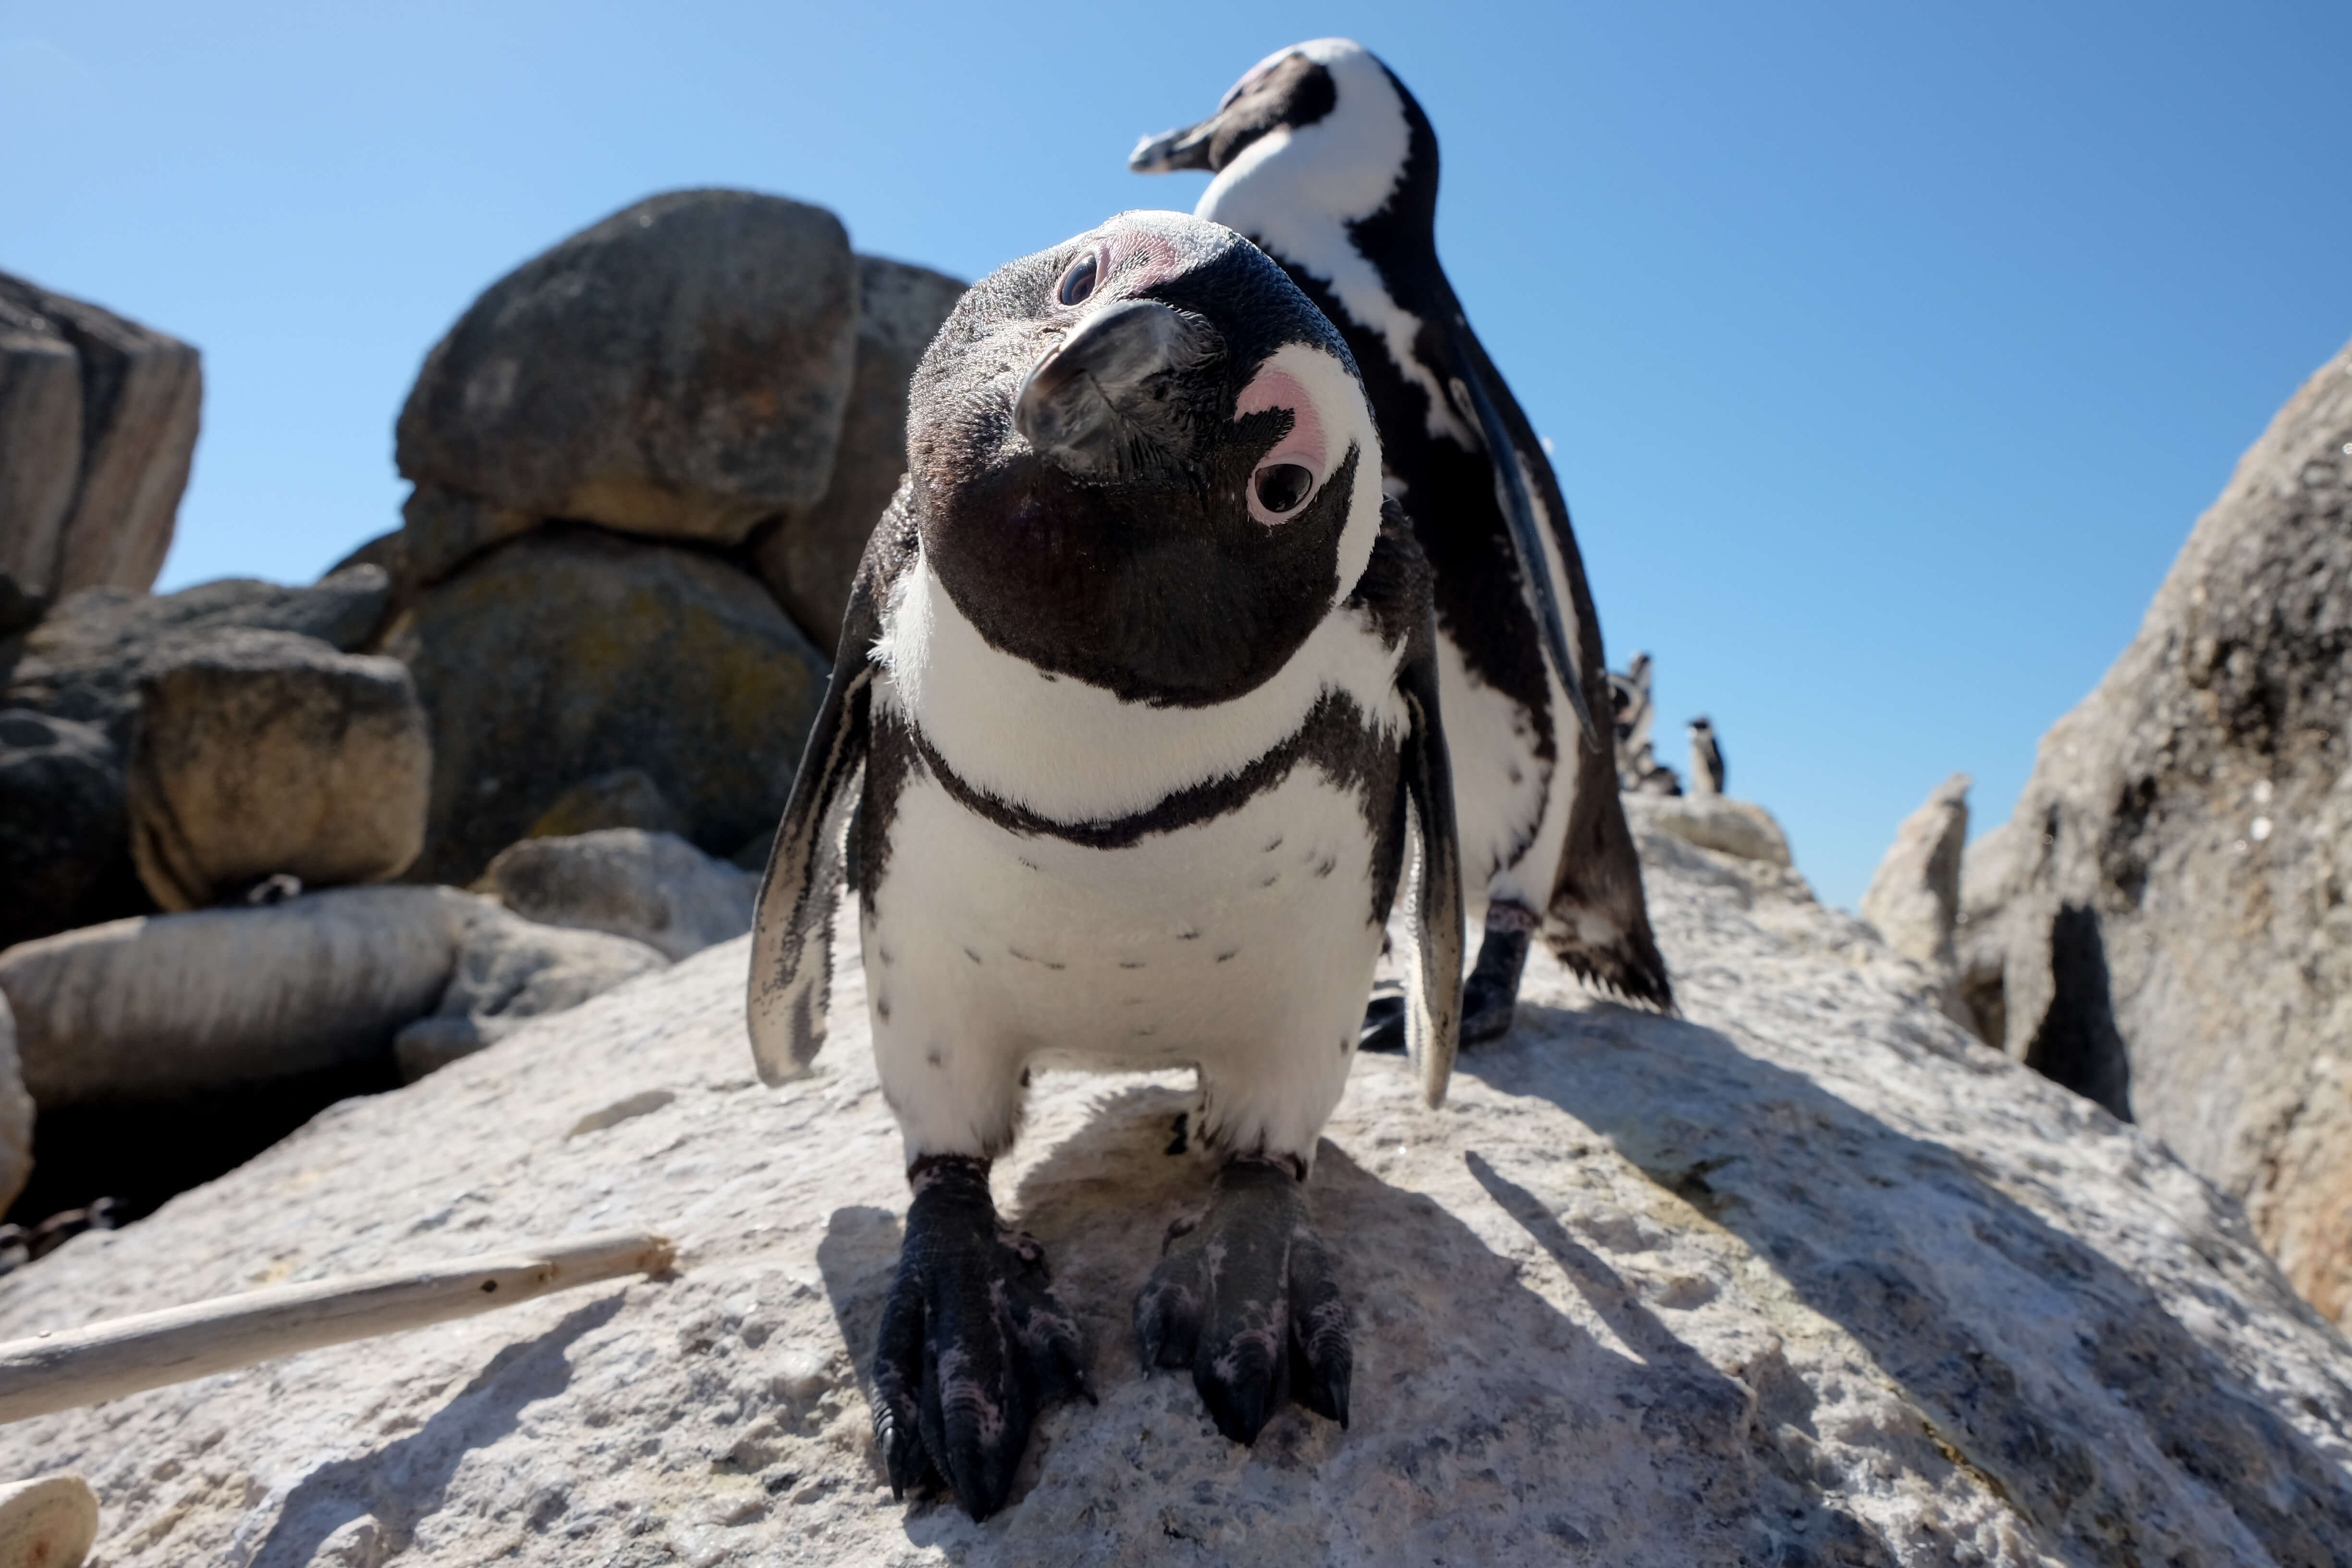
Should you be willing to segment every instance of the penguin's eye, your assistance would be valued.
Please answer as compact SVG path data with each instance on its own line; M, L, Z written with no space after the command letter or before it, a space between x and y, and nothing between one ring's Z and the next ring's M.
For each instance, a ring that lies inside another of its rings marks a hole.
M1087 300L1096 289L1100 273L1099 258L1096 253L1089 252L1072 266L1061 279L1056 295L1058 301L1065 306L1075 306Z
M1314 476L1310 469L1297 463L1273 463L1259 468L1254 476L1253 482L1256 498L1266 511L1278 515L1289 513L1303 503L1314 487Z

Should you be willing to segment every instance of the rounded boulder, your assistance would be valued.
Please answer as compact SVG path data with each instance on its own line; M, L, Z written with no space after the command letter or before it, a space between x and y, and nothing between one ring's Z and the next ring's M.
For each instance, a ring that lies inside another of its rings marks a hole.
M685 835L706 851L726 853L774 825L786 801L802 744L824 693L829 664L752 577L699 552L624 540L595 530L547 528L498 548L456 578L424 592L393 626L384 649L409 666L429 717L436 762L424 852L409 874L415 879L469 884L500 849L520 838L575 785L625 768L641 771L685 820Z
M763 516L816 501L827 487L856 352L856 276L846 234L837 217L819 207L744 191L672 192L635 205L558 245L489 287L429 354L397 424L397 463L403 476L534 516L583 520L634 532L738 543Z
M422 846L432 754L424 713L407 669L394 658L341 654L319 639L283 632L226 633L142 675L128 774L132 849L142 880L160 905L172 911L200 908L274 874L290 874L310 886L337 886L389 879L406 868Z

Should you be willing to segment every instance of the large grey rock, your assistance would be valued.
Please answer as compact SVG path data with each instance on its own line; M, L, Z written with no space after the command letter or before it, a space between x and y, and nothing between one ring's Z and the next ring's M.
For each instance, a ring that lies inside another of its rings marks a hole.
M497 544L535 528L541 520L533 514L422 482L403 505L404 527L391 539L396 543L398 580L411 590L442 581L469 561Z
M67 597L29 630L0 638L0 708L50 721L51 737L0 745L0 888L26 889L21 898L0 899L0 945L152 910L155 907L133 869L121 769L138 710L141 679L243 629L298 633L348 651L367 641L383 616L389 595L388 574L372 564L341 572L311 587L287 587L251 580L222 580L160 597L113 587L89 588Z
M32 1167L35 1105L25 1087L14 1016L5 993L0 991L0 1214L5 1214L26 1184Z
M623 768L598 774L565 790L530 826L527 837L562 837L615 828L637 828L651 833L680 834L690 826L643 769Z
M103 921L142 898L131 860L121 758L103 732L93 727L18 708L0 709L0 949L60 930Z
M1622 795L1627 816L1643 827L1734 857L1789 868L1793 862L1785 834L1768 811L1753 803L1720 795L1664 795L1638 788Z
M1959 905L1954 930L1955 959L1970 1027L1985 1043L2006 1050L2007 1021L2004 972L2006 955L2002 918L2029 862L2038 857L2039 835L2021 835L2013 822L2000 822L1965 847L1962 861Z
M1967 841L1969 774L1954 773L1902 823L1861 902L1859 911L1895 952L1920 963L1949 967L1954 962L1953 935L1959 906L1962 856Z
M283 633L241 631L224 635L145 670L127 775L132 848L142 880L163 910L190 910L280 872L319 888L391 879L407 868L421 849L433 759L425 715L407 668L392 658L342 654L315 638Z
M531 1018L572 1008L640 974L667 967L669 960L646 943L597 931L560 929L520 918L484 900L470 900L457 964L434 1014L403 1027L394 1043L401 1077L411 1081L499 1040Z
M47 595L53 590L64 525L71 508L80 466L81 395L79 359L71 345L55 333L38 314L16 305L0 292L0 572L22 591Z
M199 354L191 346L96 307L0 273L0 569L36 591L57 596L98 585L143 591L153 582L168 551L196 438L203 389Z
M514 1037L402 1092L339 1109L245 1168L125 1231L84 1237L0 1285L0 1336L196 1299L245 1286L446 1257L588 1226L646 1226L681 1244L676 1279L604 1287L0 1428L0 1474L70 1466L98 1488L112 1568L197 1562L471 1563L2337 1563L2352 1533L2352 1352L2255 1247L2240 1213L2145 1135L1979 1045L1907 993L1909 971L1853 919L1783 894L1787 873L1645 833L1645 886L1687 1016L1667 1019L1591 999L1538 952L1512 1037L1465 1058L1445 1110L1427 1112L1402 1061L1363 1058L1331 1125L1310 1190L1360 1324L1352 1427L1287 1411L1246 1451L1216 1436L1188 1382L1137 1366L1128 1313L1169 1224L1202 1201L1207 1172L1164 1151L1183 1081L1041 1074L1023 1145L994 1173L1000 1202L1049 1249L1058 1289L1089 1331L1097 1397L1047 1415L1013 1506L982 1526L936 1501L893 1502L876 1459L863 1383L907 1205L898 1137L871 1068L855 967L837 982L835 1037L813 1078L771 1093L753 1085L742 1028L745 945L729 943Z
M824 497L806 508L795 508L764 526L755 541L752 558L761 575L802 629L823 649L835 649L853 576L872 530L905 473L908 386L920 357L965 289L964 283L931 270L878 258L857 257L858 308L855 372L829 481Z
M408 664L432 721L436 768L425 850L411 876L464 885L575 784L624 767L642 770L686 818L688 837L707 850L728 852L780 817L807 726L822 697L828 665L752 577L705 554L582 529L542 531L514 542L419 597L388 632L384 650Z
M740 191L672 192L637 204L558 245L488 288L429 354L397 424L397 462L404 477L537 516L579 519L635 531L735 543L764 515L815 501L824 490L850 386L856 336L856 273L845 230L823 208Z
M2285 405L2192 531L2133 640L2094 692L2046 735L2012 819L2011 889L1999 914L2009 1050L2137 1118L2197 1169L2245 1203L2257 1232L2315 1304L2340 1320L2352 1310L2352 1098L2343 1056L2352 1004L2352 349L2328 362Z
M1859 912L1897 954L1922 966L1925 991L1949 1017L1975 1031L1979 1026L1965 997L1954 942L1960 904L1961 867L1967 838L1969 775L1956 773L1938 786L1920 807L1904 820L1861 902Z
M14 1010L25 1085L44 1110L91 1103L152 1100L292 1077L387 1057L395 1030L435 1009L452 974L470 900L438 888L339 889L267 907L222 909L120 921L20 944L0 954L0 988Z
M709 856L675 835L617 827L570 837L529 838L500 851L482 878L483 889L517 914L541 923L609 932L646 943L674 961L750 931L759 877Z
M341 651L353 651L370 640L383 617L391 592L388 575L378 566L362 565L331 575L315 585L291 587L253 580L224 579L159 597L116 588L87 589L62 601L31 630L0 642L0 679L7 703L98 726L119 746L127 745L141 677L225 632L241 629L295 633L318 638Z

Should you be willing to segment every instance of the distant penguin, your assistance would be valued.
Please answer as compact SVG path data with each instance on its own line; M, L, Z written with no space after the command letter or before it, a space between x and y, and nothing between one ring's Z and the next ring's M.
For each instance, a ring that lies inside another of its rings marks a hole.
M1720 795L1725 791L1726 765L1722 751L1708 719L1702 716L1690 721L1688 728L1691 752L1692 793L1698 795Z
M1129 158L1135 171L1208 170L1215 176L1194 210L1246 236L1275 258L1338 326L1353 350L1381 426L1387 491L1402 504L1434 572L1438 640L1469 908L1485 912L1485 939L1465 997L1464 1042L1489 1038L1508 1029L1530 932L1538 931L1571 972L1631 998L1670 1009L1673 993L1646 913L1641 870L1620 799L1601 631L1561 492L1539 441L1466 321L1434 250L1437 140L1415 100L1376 57L1350 40L1324 38L1276 52L1244 75L1206 121L1141 142ZM1368 1041L1394 1034L1377 1005L1368 1022Z
M1345 1086L1387 914L1405 884L1408 1038L1429 1103L1442 1100L1457 1039L1464 914L1427 568L1412 530L1384 494L1373 415L1345 341L1271 259L1227 229L1183 215L1137 213L1000 270L970 290L924 356L910 388L908 475L874 533L853 588L835 672L776 839L758 909L748 1008L756 1062L771 1083L803 1072L824 1040L833 910L854 816L862 946L878 1080L901 1131L914 1194L873 1367L877 1440L893 1489L940 1479L975 1519L1003 1506L1039 1408L1085 1386L1077 1322L1054 1296L1037 1243L1001 1224L989 1194L989 1163L1013 1143L1034 1067L1196 1070L1184 1142L1220 1162L1203 1219L1169 1247L1133 1309L1143 1365L1187 1369L1221 1432L1248 1443L1287 1396L1345 1424L1351 1393L1349 1315L1303 1198L1319 1133Z
M1654 712L1651 696L1651 657L1645 652L1637 652L1624 672L1611 672L1609 676L1620 790L1638 788L1653 766L1651 733Z

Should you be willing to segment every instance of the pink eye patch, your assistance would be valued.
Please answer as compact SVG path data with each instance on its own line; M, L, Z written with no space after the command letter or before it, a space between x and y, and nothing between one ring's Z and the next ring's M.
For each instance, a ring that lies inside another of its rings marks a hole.
M1269 366L1260 371L1236 401L1236 418L1281 407L1293 416L1292 429L1259 461L1248 487L1248 506L1254 519L1272 526L1297 513L1312 497L1327 473L1328 437L1312 398L1304 386L1287 372Z

